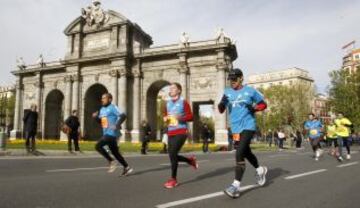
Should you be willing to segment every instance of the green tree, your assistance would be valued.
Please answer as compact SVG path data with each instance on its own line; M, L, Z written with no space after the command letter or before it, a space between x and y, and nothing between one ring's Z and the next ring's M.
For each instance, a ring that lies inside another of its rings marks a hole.
M257 115L258 125L262 131L270 129L276 129L280 127L290 126L294 129L298 129L302 127L302 125L311 109L310 104L313 98L314 94L314 89L312 85L300 84L289 86L279 85L270 87L266 89L259 89L264 95L265 99L268 104L268 109L262 113Z
M339 112L343 112L347 118L349 118L353 123L358 131L360 131L360 71L360 67L358 71L359 72L350 74L348 70L336 70L332 71L329 75L331 79L331 83L329 88L330 104L331 108L335 113Z

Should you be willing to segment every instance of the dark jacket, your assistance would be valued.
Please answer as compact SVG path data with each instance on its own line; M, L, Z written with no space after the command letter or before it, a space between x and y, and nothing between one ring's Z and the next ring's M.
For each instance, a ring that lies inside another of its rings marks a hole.
M147 124L144 126L142 124L141 132L142 130L141 134L143 139L144 142L145 140L145 142L150 140L151 130L151 128L149 124Z
M71 129L71 133L73 134L77 134L78 132L78 130L80 126L79 118L75 116L70 116L65 120L65 124Z
M28 111L25 111L23 120L24 124L24 131L27 132L35 132L37 131L37 127L38 113L36 112L31 111L27 110Z

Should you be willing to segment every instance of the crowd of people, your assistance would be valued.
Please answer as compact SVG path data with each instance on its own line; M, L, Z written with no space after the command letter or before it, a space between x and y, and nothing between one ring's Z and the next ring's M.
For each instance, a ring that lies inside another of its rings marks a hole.
M234 150L236 163L234 169L235 175L233 181L223 192L231 198L238 198L240 194L240 189L246 168L245 158L255 169L255 179L259 186L265 185L268 168L260 162L252 150L250 145L253 139L266 141L270 147L274 145L283 151L285 141L289 141L290 145L300 149L304 142L309 143L314 153L314 157L317 162L323 153L323 146L331 148L331 153L337 160L352 159L350 150L353 126L350 120L345 117L343 113L339 112L336 117L325 124L313 114L309 114L308 120L304 122L303 131L299 129L294 131L286 131L282 128L275 130L268 130L259 137L255 114L266 109L267 105L262 94L254 88L243 84L243 72L239 69L234 69L227 74L231 86L226 88L220 101L217 106L220 113L228 113L230 126L228 130L228 150ZM163 120L166 125L162 130L162 141L164 145L163 151L168 154L171 166L169 179L164 184L165 188L174 188L179 185L178 180L178 162L184 162L196 170L199 166L195 156L184 157L180 152L189 135L188 122L194 120L190 105L186 99L182 97L182 86L175 82L169 85L169 97L163 111ZM104 93L101 98L102 107L91 115L102 127L102 135L96 143L95 148L106 160L109 165L108 173L113 173L120 163L123 168L122 177L132 173L133 169L119 151L118 141L121 136L121 126L127 117L121 109L112 103L113 99L111 93ZM80 134L78 112L74 109L71 116L66 119L62 130L68 135L68 150L73 153L72 144L73 142L75 152L80 152L79 141ZM30 153L36 150L35 140L38 115L36 111L36 105L32 105L31 110L25 113L24 122L26 145L26 150ZM141 154L147 154L148 146L153 132L147 120L141 122ZM214 134L207 124L203 124L201 128L201 136L203 144L203 152L209 152L209 143L213 140ZM345 158L342 150L345 146L347 153Z

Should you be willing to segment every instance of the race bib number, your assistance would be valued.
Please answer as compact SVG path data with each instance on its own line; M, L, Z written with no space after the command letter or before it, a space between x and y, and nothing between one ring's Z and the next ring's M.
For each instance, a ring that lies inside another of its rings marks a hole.
M101 120L101 127L104 128L108 128L109 124L108 126L108 121L106 117L102 117Z
M318 130L314 129L310 131L310 135L317 135L318 134Z
M174 116L169 116L168 119L168 125L171 126L178 126L179 123L177 118Z
M240 141L241 137L240 134L232 134L233 141Z

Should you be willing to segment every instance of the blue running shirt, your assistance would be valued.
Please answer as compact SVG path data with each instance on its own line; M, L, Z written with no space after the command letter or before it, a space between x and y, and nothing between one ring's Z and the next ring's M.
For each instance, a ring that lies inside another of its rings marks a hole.
M256 121L254 113L249 110L249 107L252 107L257 104L264 100L263 95L255 89L249 86L243 86L243 88L236 90L232 88L226 88L224 92L225 103L224 103L228 110L230 123L231 125L231 130L233 134L241 133L246 130L256 131Z
M320 137L321 135L321 130L323 127L323 126L320 121L316 120L309 120L305 122L304 127L308 132L308 137L311 139L316 139Z
M116 129L117 122L119 121L121 113L122 114L124 113L116 106L112 104L111 104L107 106L103 106L100 110L99 116L98 116L100 120L102 129L103 129L103 135L112 136L112 137L116 137L120 136L120 133L118 129Z

